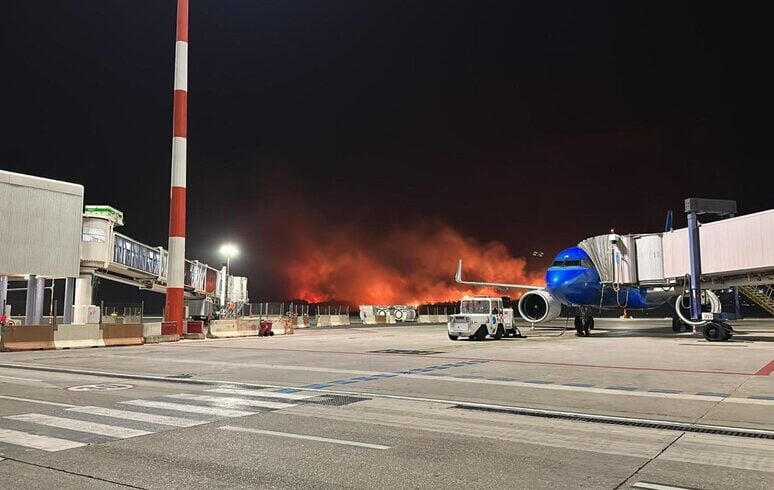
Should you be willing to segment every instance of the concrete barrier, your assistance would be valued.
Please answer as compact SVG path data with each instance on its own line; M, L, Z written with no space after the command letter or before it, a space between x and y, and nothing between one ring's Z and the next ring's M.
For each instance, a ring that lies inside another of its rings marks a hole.
M258 318L246 317L248 318L240 318L236 320L236 325L237 331L241 333L243 337L244 336L258 336L260 329L260 319Z
M54 331L54 344L56 349L86 348L97 347L105 347L102 331L99 324L84 324L82 325L72 324L66 325L57 325Z
M311 326L311 319L309 315L300 315L296 317L296 328L307 328Z
M50 325L22 325L18 326L1 326L2 334L0 337L0 351L20 351L31 350L54 349L54 327Z
M210 322L209 335L214 338L226 338L242 336L237 329L236 320L230 319L223 319L219 320L214 320Z
M143 324L102 324L102 336L105 346L117 346L140 345L144 344L143 329Z
M152 322L148 323L143 323L143 335L146 339L154 337L160 337L162 334L161 322Z
M203 321L197 320L192 321L187 321L185 325L184 338L190 340L195 339L200 340L206 338L206 333Z
M317 315L316 318L316 326L319 327L327 327L332 326L331 319L331 315Z
M330 321L332 326L350 326L350 320L349 315L342 314L340 315L330 315Z
M143 332L144 342L147 344L151 343L154 344L164 342L178 341L179 337L176 332L176 327L174 323L172 323L167 327L167 331L173 331L174 333L165 335L163 332L162 322L149 322L147 323L143 323Z

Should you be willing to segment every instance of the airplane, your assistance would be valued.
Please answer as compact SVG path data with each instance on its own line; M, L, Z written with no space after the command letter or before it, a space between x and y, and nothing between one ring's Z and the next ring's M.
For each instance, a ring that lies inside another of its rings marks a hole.
M518 305L518 312L525 321L535 324L547 322L558 318L564 305L577 308L579 313L574 319L576 335L588 337L594 326L593 309L635 310L657 308L680 295L674 288L657 288L620 286L615 288L602 282L599 274L587 252L578 246L565 249L558 253L545 275L545 286L467 281L462 278L463 262L460 258L455 277L457 283L471 286L492 287L499 289L524 289L529 291L520 298ZM673 323L673 330L680 331L681 323Z

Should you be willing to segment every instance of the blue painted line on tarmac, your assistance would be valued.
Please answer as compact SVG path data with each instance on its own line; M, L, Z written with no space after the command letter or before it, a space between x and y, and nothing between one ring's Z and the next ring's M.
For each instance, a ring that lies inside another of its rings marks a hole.
M330 387L334 385L343 385L364 382L381 380L398 376L402 374L415 374L420 373L432 376L444 376L444 374L435 372L436 371L443 370L454 367L462 367L490 362L486 360L477 360L467 360L444 364L410 369L411 370L399 370L387 373L383 373L367 376L358 376L346 379L333 380L326 383L322 383L307 385L301 388L321 389ZM457 375L456 378L475 379L488 379L483 376L475 375ZM290 393L301 391L296 389L281 389L275 391L279 392ZM500 381L516 381L512 378L488 378ZM552 382L535 380L530 382L545 384L552 384Z
M304 388L318 389L327 388L331 387L333 385L329 384L314 384L310 385L304 386Z
M647 391L649 392L658 393L675 394L682 393L682 391L681 390L669 389L662 389L658 388L656 389L651 389Z
M608 386L604 388L607 389L611 390L630 391L637 391L638 389L637 387L623 386Z
M562 385L566 386L579 387L591 387L595 386L593 384L583 383L565 383Z
M748 396L748 399L771 400L774 400L774 396L764 395L750 395L752 396Z
M726 393L710 392L697 392L696 395L708 396L723 397L727 397L730 395Z

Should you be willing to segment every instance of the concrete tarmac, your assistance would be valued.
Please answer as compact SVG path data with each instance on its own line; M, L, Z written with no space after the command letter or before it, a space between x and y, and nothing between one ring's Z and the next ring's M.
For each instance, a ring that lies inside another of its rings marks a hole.
M194 341L136 347L0 353L0 478L3 488L293 488L646 488L653 483L678 488L774 488L774 321L742 321L734 324L740 333L727 343L710 343L686 333L673 334L667 320L599 320L590 338L577 338L572 330L540 329L519 326L529 338L476 341L449 341L443 325L411 325L297 330L294 336Z

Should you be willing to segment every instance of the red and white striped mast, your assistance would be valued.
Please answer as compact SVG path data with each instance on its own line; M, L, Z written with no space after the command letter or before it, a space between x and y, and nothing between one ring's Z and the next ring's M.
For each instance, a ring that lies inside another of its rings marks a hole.
M171 180L168 260L167 265L167 277L165 321L175 322L178 335L183 335L184 305L185 235L186 225L186 177L187 155L187 101L188 89L187 85L188 67L188 0L177 0L177 19L174 82L173 137L171 167Z

